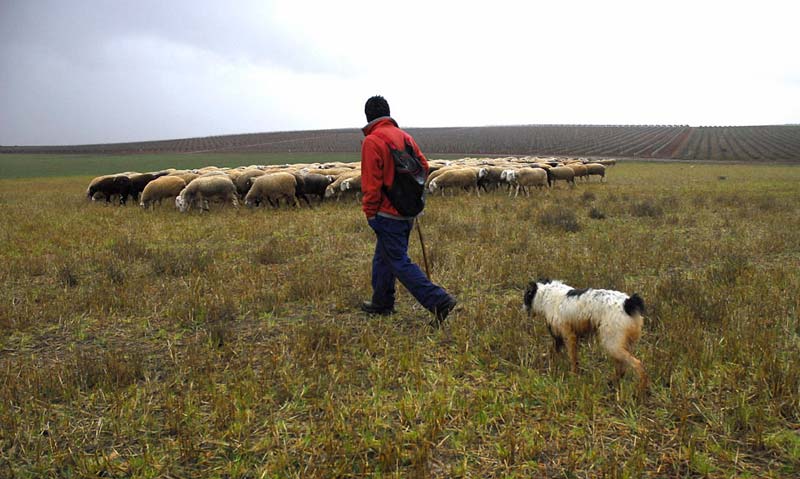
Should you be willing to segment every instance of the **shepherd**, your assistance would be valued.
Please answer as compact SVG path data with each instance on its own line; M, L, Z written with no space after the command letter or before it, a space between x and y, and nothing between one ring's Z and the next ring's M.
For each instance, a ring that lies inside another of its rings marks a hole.
M419 303L435 316L430 325L439 328L457 304L457 300L440 286L433 283L408 256L409 237L416 218L424 207L424 182L429 169L427 161L413 138L399 127L397 123L391 116L388 102L381 96L373 96L366 101L365 108L367 124L362 130L365 136L362 145L361 165L362 179L362 209L377 239L372 265L372 300L361 303L361 310L369 314L389 315L394 313L396 279L400 281Z

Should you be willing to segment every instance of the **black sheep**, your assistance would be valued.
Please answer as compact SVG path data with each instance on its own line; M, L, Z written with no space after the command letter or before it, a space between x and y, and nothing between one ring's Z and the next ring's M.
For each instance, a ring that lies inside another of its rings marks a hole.
M308 206L312 207L308 198L305 194L305 180L304 176L298 173L292 173L296 180L295 191L295 196L296 198L305 200Z
M120 205L125 205L128 197L131 193L131 189L132 185L129 177L122 175L107 177L100 180L89 188L87 193L89 198L92 198L96 193L100 193L104 195L107 203L110 203L112 196L116 194L120 196Z
M334 180L333 176L310 173L303 177L303 196L308 195L316 195L320 198L320 203L323 201L326 189ZM308 202L307 197L306 200Z
M130 176L131 184L130 194L133 199L138 202L139 196L144 189L147 184L158 177L166 175L166 172L161 172L157 173L153 173L135 174Z

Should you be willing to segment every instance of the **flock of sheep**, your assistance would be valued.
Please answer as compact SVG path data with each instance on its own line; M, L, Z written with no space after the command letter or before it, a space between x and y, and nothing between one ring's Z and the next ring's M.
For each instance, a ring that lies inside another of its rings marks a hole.
M235 168L223 168L212 166L190 170L169 169L157 172L145 173L129 172L93 178L87 190L87 198L109 202L114 198L123 206L130 196L144 208L152 208L166 199L172 201L182 213L194 208L208 211L211 200L230 203L237 207L242 200L246 206L257 206L266 203L278 208L280 201L297 206L302 199L310 206L309 196L317 196L320 202L327 198L339 198L343 196L359 196L361 188L360 163L335 163L320 164L254 165ZM457 160L431 160L427 189L431 194L466 190L480 196L480 190L488 191L507 186L510 195L529 194L532 187L553 187L558 180L574 185L577 177L587 181L592 175L604 179L606 167L614 164L615 160L588 161L576 158L534 157L507 157L503 158L465 158Z

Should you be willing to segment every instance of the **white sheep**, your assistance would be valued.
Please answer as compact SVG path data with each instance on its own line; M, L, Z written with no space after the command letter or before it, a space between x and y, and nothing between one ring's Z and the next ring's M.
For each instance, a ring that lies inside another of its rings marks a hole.
M140 206L144 208L150 207L152 210L156 202L160 205L165 198L176 198L186 186L185 180L178 176L162 176L148 183L143 190L141 197Z
M210 176L208 177L199 177L191 181L180 193L176 198L176 207L182 212L186 212L194 205L198 205L201 210L209 211L209 200L214 199L218 199L224 202L230 201L234 206L238 208L238 204L236 188L231 179L226 176Z

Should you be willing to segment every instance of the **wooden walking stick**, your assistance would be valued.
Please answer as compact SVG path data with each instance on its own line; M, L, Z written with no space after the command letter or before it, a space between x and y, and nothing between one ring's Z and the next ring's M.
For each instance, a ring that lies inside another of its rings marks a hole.
M426 274L429 280L431 280L431 276L428 263L425 245L421 228L420 219L418 216L415 220L416 228L418 232L419 237L422 251L423 258Z

